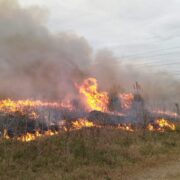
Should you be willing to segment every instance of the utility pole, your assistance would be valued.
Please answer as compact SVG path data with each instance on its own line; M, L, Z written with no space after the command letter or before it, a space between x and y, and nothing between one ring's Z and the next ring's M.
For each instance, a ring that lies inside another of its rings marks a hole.
M178 118L179 121L180 111L179 103L175 103L176 110Z

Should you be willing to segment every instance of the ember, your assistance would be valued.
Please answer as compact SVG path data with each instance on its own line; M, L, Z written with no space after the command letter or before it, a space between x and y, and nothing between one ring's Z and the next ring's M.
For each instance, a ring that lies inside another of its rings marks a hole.
M119 124L117 128L124 131L134 132L134 130L131 124L127 124L126 123L122 124Z

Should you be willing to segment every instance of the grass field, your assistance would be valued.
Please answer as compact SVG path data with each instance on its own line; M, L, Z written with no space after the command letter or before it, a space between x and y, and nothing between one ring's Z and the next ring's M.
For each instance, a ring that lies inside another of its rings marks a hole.
M47 138L41 138L33 142L25 143L8 140L0 140L0 179L4 180L11 179L25 180L32 179L48 180L53 179L67 180L102 179L106 180L117 179L131 179L143 170L157 166L170 161L176 161L177 158L180 158L180 128L178 127L176 131L172 132L157 133L153 132L142 132L140 131L132 133L124 132L116 129L108 128L88 128L70 132L66 132L62 134Z

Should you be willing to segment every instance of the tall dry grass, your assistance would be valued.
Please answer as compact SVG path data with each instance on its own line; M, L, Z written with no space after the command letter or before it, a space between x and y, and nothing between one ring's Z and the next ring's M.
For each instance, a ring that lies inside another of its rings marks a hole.
M123 132L122 131L110 128L93 128L64 133L50 138L41 138L36 141L28 143L24 143L15 141L3 140L0 141L0 179L49 179L63 179L61 180L72 179L125 179L144 168L168 161L179 156L180 146L180 128L178 127L176 132L154 133L144 132L144 130L133 133Z

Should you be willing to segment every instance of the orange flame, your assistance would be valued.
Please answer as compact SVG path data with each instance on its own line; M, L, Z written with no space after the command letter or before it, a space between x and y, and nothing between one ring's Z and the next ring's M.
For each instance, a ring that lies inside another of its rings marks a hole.
M6 139L13 139L23 142L28 142L33 141L40 137L43 137L57 135L58 133L57 131L53 131L49 130L44 132L43 134L38 131L34 132L36 133L31 133L27 132L27 133L18 137L10 138L8 134L6 129L4 129L4 133L3 138Z
M121 107L126 110L126 109L130 109L131 108L134 97L132 93L123 93L119 95L119 96L121 100Z
M56 131L49 130L42 133L38 132L40 131L35 131L35 133L31 133L27 132L26 134L16 137L10 137L8 134L7 129L4 129L3 139L12 139L17 140L23 142L28 142L33 141L41 137L45 137L52 136L59 134L59 133L60 132ZM175 125L167 120L163 119L157 119L154 124L150 123L149 123L147 127L149 131L155 131L164 132L164 131L169 129L174 131L176 129ZM78 130L84 128L89 128L93 127L102 128L102 126L94 124L93 122L89 121L86 119L79 119L76 121L72 122L72 126L74 128L69 130L73 131L71 130ZM121 123L123 124L118 124L117 129L119 129L123 131L134 132L135 130L132 125L133 124Z
M72 106L70 102L71 101L64 101L60 103L56 102L45 102L38 100L35 101L31 100L22 100L14 101L10 99L5 99L7 100L1 100L0 103L0 111L4 113L14 113L18 111L19 112L22 114L27 114L26 109L29 108L30 108L31 112L28 113L29 117L36 119L38 118L38 114L34 111L32 110L33 108L44 107L64 108L68 108L68 109L72 110L73 107Z
M80 119L74 122L72 122L73 127L76 129L81 129L87 127L93 127L96 125L94 123L89 121L85 119Z
M154 124L148 124L148 127L147 127L149 131L157 131L164 132L166 130L170 130L174 131L176 128L174 123L170 122L169 121L162 118L163 119L160 119L156 120Z
M94 78L87 78L80 87L78 91L86 97L87 104L90 110L95 110L104 112L107 111L108 108L107 107L109 100L107 92L100 92L98 91L98 87L97 80Z

